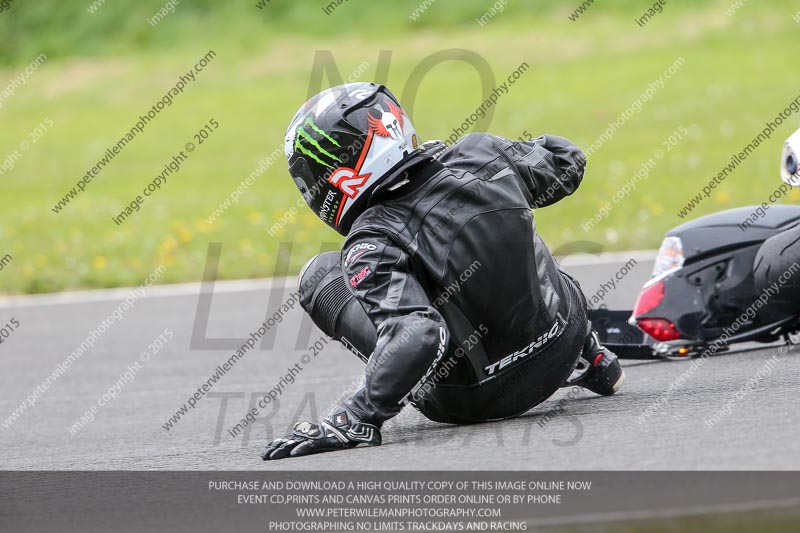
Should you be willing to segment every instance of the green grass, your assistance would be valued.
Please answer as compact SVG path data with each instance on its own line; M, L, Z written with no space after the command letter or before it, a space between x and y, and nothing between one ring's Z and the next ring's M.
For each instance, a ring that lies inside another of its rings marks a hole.
M481 29L473 20L492 4L469 1L459 15L439 1L415 24L407 18L418 2L393 4L387 16L352 0L327 17L316 3L301 2L262 13L252 2L219 8L211 14L187 3L153 29L141 22L164 2L147 2L126 16L110 3L94 16L73 10L59 26L26 4L0 14L0 88L41 50L49 60L0 109L0 162L47 116L55 124L0 180L0 257L9 252L14 258L0 273L0 293L22 293L138 284L160 264L169 267L159 283L200 280L209 242L224 242L219 275L223 278L271 276L277 261L289 261L289 272L296 272L308 256L342 241L307 210L272 239L266 231L300 197L279 160L213 225L204 220L266 156L282 145L286 124L307 96L315 50L330 50L345 78L365 61L371 63L361 80L374 78L380 49L392 51L387 83L402 100L407 80L422 58L444 49L465 48L483 56L500 82L523 61L532 66L500 101L488 130L515 138L523 132L561 134L586 147L679 56L687 61L674 77L591 158L586 178L577 195L537 213L538 228L553 248L574 240L595 240L608 250L657 247L665 230L682 222L675 213L800 90L793 67L800 33L791 2L749 3L733 18L723 12L732 2L702 2L694 6L672 5L641 29L632 20L642 9L624 1L610 10L600 2L574 23L566 18L572 9L546 1L541 9L513 3ZM481 101L478 73L466 62L447 61L426 75L413 102L413 122L423 139L446 137ZM692 214L699 215L730 207L762 202L778 184L777 165L782 141L800 125L800 116L793 116ZM218 54L213 63L59 215L50 209L125 131L210 48ZM111 221L211 117L221 126L143 207L119 228ZM587 233L580 227L681 124L691 132L608 217Z

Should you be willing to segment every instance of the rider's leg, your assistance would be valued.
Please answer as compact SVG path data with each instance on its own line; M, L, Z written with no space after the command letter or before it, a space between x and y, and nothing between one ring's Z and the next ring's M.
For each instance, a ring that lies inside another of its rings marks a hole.
M340 254L336 252L326 252L316 256L307 262L300 274L299 285L300 302L305 311L310 315L314 323L326 334L341 342L346 347L366 362L375 347L377 336L375 328L364 309L347 287L340 265Z

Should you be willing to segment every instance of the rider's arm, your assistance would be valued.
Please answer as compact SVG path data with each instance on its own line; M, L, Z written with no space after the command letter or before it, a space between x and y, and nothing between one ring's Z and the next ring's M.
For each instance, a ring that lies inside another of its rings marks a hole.
M586 164L586 156L578 147L565 138L551 135L543 135L530 141L513 141L500 137L494 137L493 144L495 149L509 161L512 168L523 182L529 195L529 202L532 208L544 207L555 203L574 192L582 181Z
M434 308L411 268L409 256L385 236L371 232L359 232L348 237L342 253L342 267L348 287L364 307L378 334L376 347L366 367L363 385L346 404L362 420L378 426L384 421L400 412L415 387L443 357L447 349L448 331L444 320Z

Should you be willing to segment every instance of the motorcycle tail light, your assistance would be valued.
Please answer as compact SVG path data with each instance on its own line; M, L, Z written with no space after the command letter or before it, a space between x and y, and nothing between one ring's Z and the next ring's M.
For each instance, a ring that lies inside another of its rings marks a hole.
M680 339L680 334L673 323L667 319L659 318L646 318L637 320L636 325L646 333L658 341L662 342Z
M680 238L676 236L667 236L663 241L656 257L652 277L655 277L673 269L682 267L684 263L684 256L682 242Z
M634 308L633 316L638 317L644 315L657 307L664 300L664 280L660 280L655 283L645 286L639 295Z

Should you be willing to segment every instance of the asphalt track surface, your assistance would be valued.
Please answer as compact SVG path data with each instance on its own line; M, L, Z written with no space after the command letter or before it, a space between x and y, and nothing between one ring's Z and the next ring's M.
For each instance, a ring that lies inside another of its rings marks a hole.
M322 415L359 374L364 365L345 349L331 343L305 365L300 373L242 434L233 437L228 433L308 350L302 348L320 337L296 306L274 330L274 345L251 350L168 431L162 426L235 350L228 348L190 349L190 340L197 313L199 285L152 288L79 359L8 427L0 426L0 468L18 470L514 470L795 470L800 468L800 412L797 401L800 356L772 347L714 357L687 377L688 362L626 362L627 383L619 395L605 398L581 391L567 399L567 389L518 419L474 426L449 426L428 421L411 408L384 426L384 446L264 463L257 454L266 441L287 432L295 420ZM3 371L0 375L0 422L4 421L26 398L125 298L128 290L0 300L0 324L15 318L21 326L0 344ZM247 337L267 316L271 281L216 283L206 337ZM72 435L69 430L167 328L175 336L121 387L116 398L96 410L95 419ZM570 268L590 295L616 274L627 256L623 253L611 258L574 260ZM612 308L631 306L640 286L650 275L652 254L633 255L640 261L603 300ZM727 404L731 411L710 428L705 422ZM545 423L543 415L561 405L564 411ZM682 384L663 400L665 391L683 375ZM663 404L648 416L642 417L661 397ZM754 376L753 388L736 395ZM275 291L287 281L278 280Z

